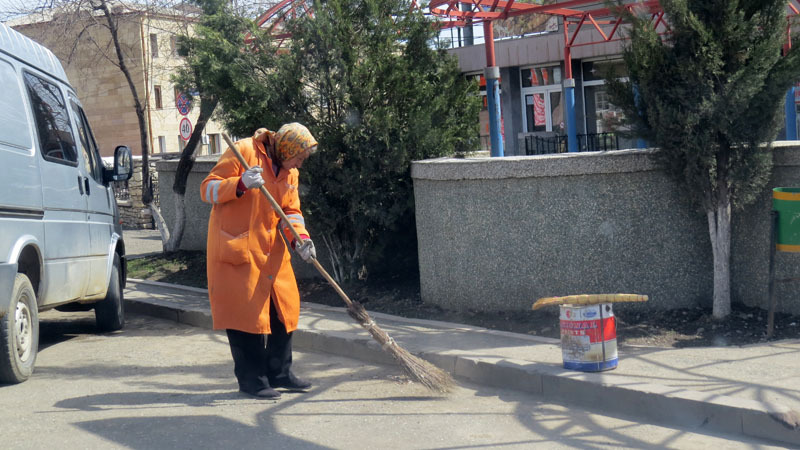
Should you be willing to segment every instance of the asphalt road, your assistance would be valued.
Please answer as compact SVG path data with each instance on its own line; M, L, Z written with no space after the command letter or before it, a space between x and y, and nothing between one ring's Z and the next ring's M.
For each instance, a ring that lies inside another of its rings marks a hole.
M350 359L320 354L295 352L295 369L316 384L309 393L286 393L277 401L256 400L237 393L228 346L224 334L133 314L123 332L96 334L93 313L61 313L53 311L42 314L40 353L34 376L24 384L0 386L0 433L3 449L44 448L131 449L285 448L409 449L426 448L550 448L763 448L754 442L640 423L629 417L611 417L577 408L538 401L535 397L518 392L461 383L454 393L446 397L431 395L422 387L408 383L395 367L376 366Z

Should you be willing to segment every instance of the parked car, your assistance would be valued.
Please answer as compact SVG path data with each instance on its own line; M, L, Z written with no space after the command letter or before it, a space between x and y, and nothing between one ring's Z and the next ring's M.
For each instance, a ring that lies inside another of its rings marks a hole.
M116 147L113 169L104 167L93 135L75 91L69 84L63 67L51 51L4 25L0 24L0 195L0 382L15 383L24 381L32 374L38 350L38 312L52 308L67 310L94 308L98 327L106 332L124 327L123 290L126 278L125 246L111 182L130 179L133 169L131 151L125 146Z

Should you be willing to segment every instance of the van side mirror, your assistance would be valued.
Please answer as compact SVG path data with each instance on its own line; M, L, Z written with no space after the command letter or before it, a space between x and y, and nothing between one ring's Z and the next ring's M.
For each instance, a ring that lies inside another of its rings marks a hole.
M131 178L133 171L133 163L131 151L127 146L117 146L114 153L114 163L112 169L105 169L104 174L104 178L106 182L117 181L125 181Z

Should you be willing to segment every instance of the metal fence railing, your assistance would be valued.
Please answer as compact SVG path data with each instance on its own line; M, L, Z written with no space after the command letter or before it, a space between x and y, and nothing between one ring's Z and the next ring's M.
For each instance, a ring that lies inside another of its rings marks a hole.
M113 190L115 197L118 202L123 201L130 201L130 192L128 183L128 179L123 181L115 181L111 184L113 185Z
M564 135L543 136L529 135L525 137L525 155L536 155L558 153L563 153L568 151L568 137ZM613 133L590 133L590 134L577 134L578 147L578 151L582 152L614 150L619 149L619 137Z
M567 152L568 146L567 135L542 136L530 135L525 137L525 155L537 155L559 153Z
M582 134L578 135L578 143L579 151L602 151L615 150L619 149L619 138L617 134L613 133L592 133L590 134Z

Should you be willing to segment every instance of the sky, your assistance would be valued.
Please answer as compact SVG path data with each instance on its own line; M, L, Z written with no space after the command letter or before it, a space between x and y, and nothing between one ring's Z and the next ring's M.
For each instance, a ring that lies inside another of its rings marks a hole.
M0 21L4 21L8 18L9 14L18 11L24 11L29 10L38 5L49 5L59 0L0 0ZM245 7L246 5L254 11L265 11L279 0L230 0L237 6ZM148 3L148 0L123 0L126 3ZM161 3L169 1L176 2L180 0L149 0L151 4L157 1Z
M20 0L0 0L0 21L5 21L9 18L9 14L14 11L18 11L24 7L30 7L31 1L27 2ZM28 5L24 4L28 2Z

